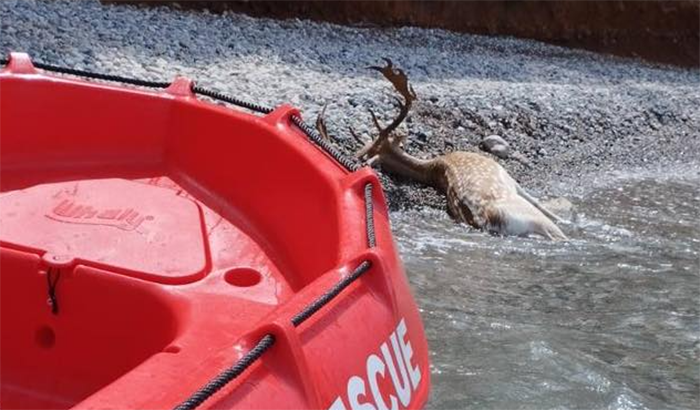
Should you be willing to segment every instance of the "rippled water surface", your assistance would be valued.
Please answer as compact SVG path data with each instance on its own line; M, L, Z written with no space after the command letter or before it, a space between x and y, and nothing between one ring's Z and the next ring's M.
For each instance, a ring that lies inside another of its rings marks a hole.
M572 225L565 229L573 239L566 243L553 243L537 239L493 237L466 229L436 211L415 211L392 214L392 222L402 256L421 310L431 350L433 388L429 408L438 409L561 409L565 408L642 409L700 408L700 177L696 166L680 175L620 178L570 198L575 206Z

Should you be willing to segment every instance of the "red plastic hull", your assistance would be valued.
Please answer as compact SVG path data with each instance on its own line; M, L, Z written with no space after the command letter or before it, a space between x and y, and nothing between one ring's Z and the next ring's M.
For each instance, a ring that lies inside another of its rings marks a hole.
M165 91L151 91L40 73L25 56L15 54L0 75L0 356L1 408L172 408L242 356L266 333L273 333L277 342L247 371L202 405L208 408L318 408L379 410L422 407L428 398L430 371L423 327L393 242L383 193L375 188L373 200L377 246L368 250L364 222L364 184L380 185L373 171L365 168L351 174L309 141L289 120L296 110L285 105L263 117L254 116L197 99L190 91L190 80L179 78ZM372 268L300 327L294 328L289 320L365 260L371 260ZM47 302L48 279L55 280L56 312Z

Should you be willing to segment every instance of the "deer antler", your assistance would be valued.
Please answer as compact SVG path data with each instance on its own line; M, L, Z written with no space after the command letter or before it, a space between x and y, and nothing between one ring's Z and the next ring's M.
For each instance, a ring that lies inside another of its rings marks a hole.
M369 68L380 72L386 79L390 81L396 90L403 98L403 103L398 97L396 100L400 109L398 116L387 127L382 128L373 112L370 110L374 122L380 132L379 138L386 138L405 120L412 105L413 101L417 99L414 89L409 85L407 76L403 70L399 68L395 68L392 61L387 58L383 58L387 64L383 67L377 66L370 66Z
M322 137L322 138L326 140L330 140L325 122L324 118L326 109L328 104L326 103L325 103L321 111L317 117L315 125L317 130Z
M383 126L373 111L369 110L372 121L379 133L377 137L368 141L364 141L350 128L350 132L354 139L363 145L355 154L356 158L367 161L369 165L380 161L379 155L383 153L390 147L400 148L406 136L392 136L392 134L406 118L412 106L412 104L417 98L415 91L408 83L408 78L404 71L399 68L394 67L393 62L387 58L382 58L386 62L386 66L370 66L367 68L379 71L388 80L391 82L395 89L403 98L394 97L399 107L399 112L395 119L387 126ZM323 138L327 139L329 138L324 119L325 109L325 105L316 121L316 128Z
M397 97L395 98L399 108L399 112L395 119L386 127L382 125L373 111L369 110L373 123L380 134L374 140L367 143L357 152L356 157L359 158L369 157L368 162L374 162L373 157L377 156L382 151L381 147L387 142L393 146L397 146L403 142L404 138L400 137L390 138L392 134L406 118L412 106L412 104L417 98L415 91L408 83L408 78L404 71L399 68L394 67L393 62L387 58L382 58L386 62L386 66L369 66L368 68L378 71L388 80L391 82L397 92L403 97L403 101Z
M330 140L330 138L325 121L325 112L327 107L326 103L317 117L315 124L317 130L323 139ZM370 144L372 143L371 139L368 143L362 139L350 126L349 131L353 138L359 143L363 145ZM367 161L367 164L371 166L374 163L379 159L376 156ZM361 158L361 155L357 155L357 158Z
M366 144L366 141L365 141L356 133L352 127L348 127L350 133L353 138L359 143L363 145Z
M417 98L403 70L394 67L392 61L385 58L386 66L373 66L369 68L380 72L404 99L396 98L399 108L398 116L385 128L371 109L369 113L379 134L375 139L365 143L351 128L350 131L354 138L364 146L355 155L369 165L380 163L383 170L435 188L447 196L449 214L458 221L465 222L475 227L501 233L519 235L536 233L551 239L565 239L566 235L548 218L557 218L526 193L500 165L491 159L478 154L459 151L426 159L416 157L402 150L406 135L391 135L407 117L412 104ZM327 139L328 135L323 119L324 107L316 122L319 132Z
M327 140L331 139L328 133L327 126L325 122L325 112L328 104L326 103L323 107L321 111L318 115L315 123L315 127L323 139ZM353 138L359 143L363 145L367 143L356 133L352 127L349 127L349 131Z

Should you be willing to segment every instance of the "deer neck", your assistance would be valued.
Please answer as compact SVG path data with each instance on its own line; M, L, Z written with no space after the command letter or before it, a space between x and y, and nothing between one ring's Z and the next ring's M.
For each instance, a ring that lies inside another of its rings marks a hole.
M440 183L436 176L436 172L440 162L434 159L428 160L420 159L409 154L397 147L392 146L387 151L380 156L382 166L390 172L400 175L415 181L438 188Z

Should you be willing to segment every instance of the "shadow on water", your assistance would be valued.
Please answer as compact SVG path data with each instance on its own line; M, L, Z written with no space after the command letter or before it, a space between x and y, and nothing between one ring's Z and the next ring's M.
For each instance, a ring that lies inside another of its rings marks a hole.
M470 408L512 409L517 408L557 409L564 408L635 409L698 408L700 392L700 220L700 177L696 170L686 175L661 178L633 177L597 188L574 200L576 214L568 232L573 239L565 244L526 238L499 238L468 230L435 211L419 211L393 214L393 225L405 265L420 305L432 353L433 390L429 408L440 409Z

